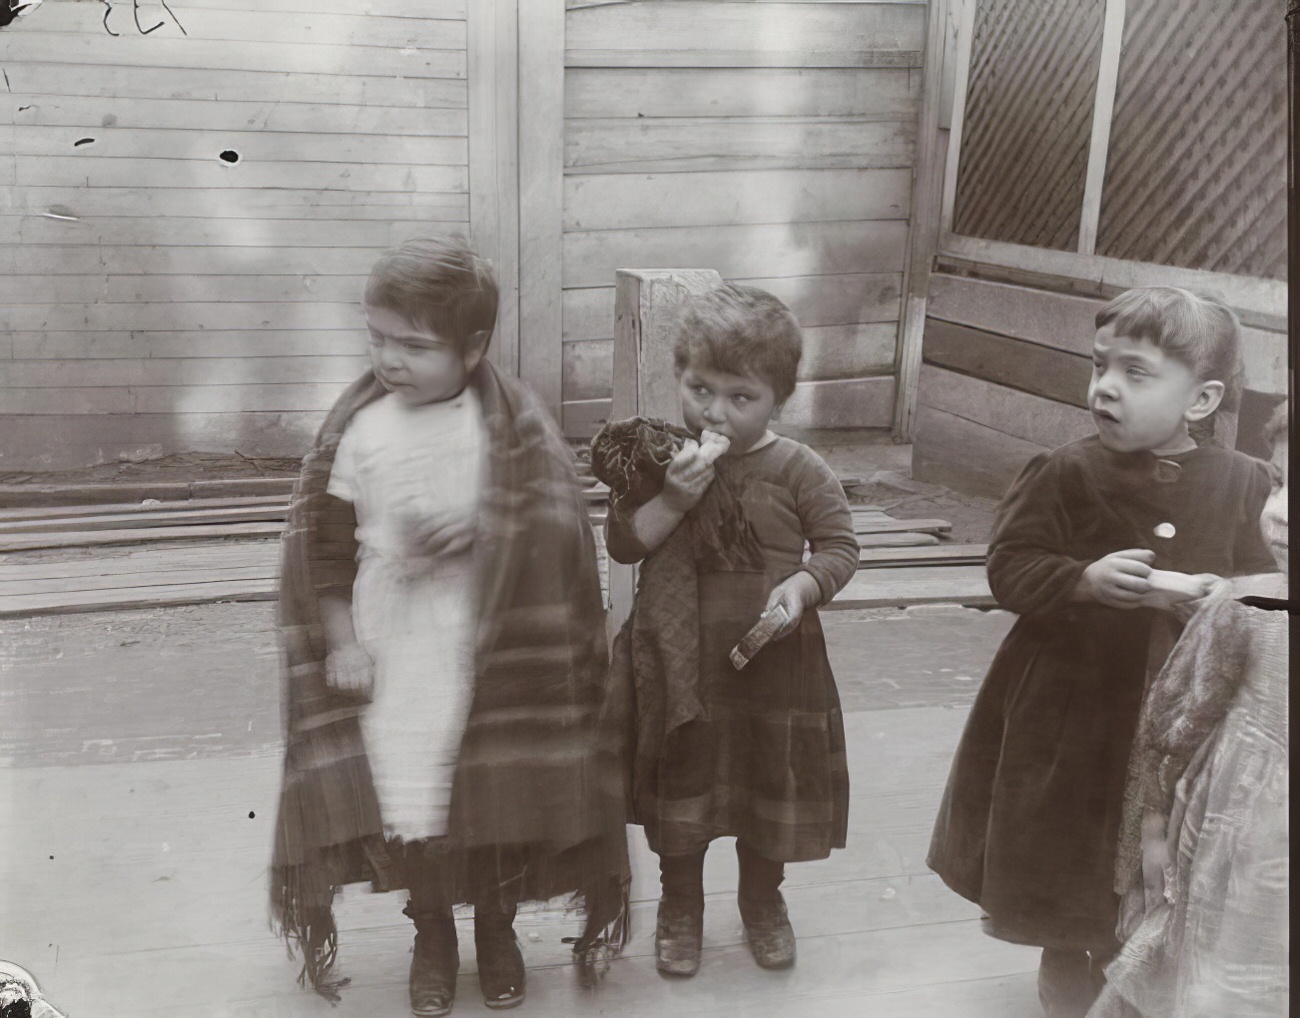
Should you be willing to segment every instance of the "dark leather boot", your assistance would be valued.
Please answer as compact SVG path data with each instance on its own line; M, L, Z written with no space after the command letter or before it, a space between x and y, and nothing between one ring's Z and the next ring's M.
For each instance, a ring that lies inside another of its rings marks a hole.
M764 969L785 969L794 965L796 958L796 942L783 899L777 891L776 900L754 904L740 900L740 910L749 947L757 964Z
M509 1009L521 1004L525 995L526 972L518 941L513 929L516 907L504 909L494 905L482 906L476 905L474 918L476 951L480 985L486 1006L495 1010Z
M785 969L794 965L796 958L796 944L785 903L779 889L784 877L784 863L766 858L738 840L736 846L739 865L739 884L738 903L751 953L759 966L766 969Z
M459 961L455 923L451 910L415 911L409 903L404 913L414 920L416 931L409 980L409 991L412 1015L418 1018L439 1018L450 1013L453 1005Z
M688 977L695 975L700 967L704 902L703 895L703 871L704 851L688 855L660 857L662 895L658 909L655 940L656 964L658 971L666 975Z

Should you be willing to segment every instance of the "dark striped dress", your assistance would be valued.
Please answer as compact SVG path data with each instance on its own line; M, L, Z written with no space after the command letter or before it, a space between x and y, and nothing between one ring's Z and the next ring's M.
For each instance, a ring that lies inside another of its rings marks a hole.
M773 587L801 568L816 578L825 604L853 577L860 557L847 500L836 476L815 452L794 440L779 438L741 457L724 456L715 466L721 479L736 496L762 550L765 566L761 572L728 568L713 558L695 560L695 591L681 592L698 603L698 693L701 715L666 731L652 775L635 796L635 819L644 825L652 848L663 856L698 852L716 837L735 836L766 857L784 862L817 859L846 844L848 783L842 713L817 611L809 610L796 632L767 646L739 673L730 665L729 651L758 619ZM637 562L648 556L625 521L612 512L606 533L610 555L619 562ZM645 584L660 575L647 559L637 604L646 600ZM638 675L635 682L668 681L666 677ZM805 562L805 540L811 553Z

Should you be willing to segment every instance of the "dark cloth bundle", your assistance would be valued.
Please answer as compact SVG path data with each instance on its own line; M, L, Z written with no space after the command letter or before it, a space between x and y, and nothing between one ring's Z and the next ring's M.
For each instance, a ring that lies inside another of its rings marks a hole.
M624 520L662 490L669 463L692 435L686 429L655 418L636 417L606 424L592 441L592 470L595 477L610 487L611 510ZM688 516L689 527L679 529L689 534L689 550L701 570L764 571L766 559L738 500L721 471ZM675 533L668 543L674 543ZM688 542L682 541L682 551Z
M477 613L474 691L454 775L442 876L454 901L481 901L490 893L504 904L575 894L585 906L588 926L576 949L618 948L625 937L629 875L620 781L615 762L598 740L597 722L606 698L607 652L594 542L568 448L540 403L525 387L483 361L469 381L481 401L490 450L474 545ZM370 878L381 889L406 884L398 854L386 842L358 720L364 705L325 683L326 646L318 599L322 592L352 583L355 521L349 506L325 493L335 451L352 414L385 392L369 372L347 389L326 418L296 486L282 548L280 618L284 652L285 764L271 871L272 920L285 938L304 953L303 978L328 997L337 939L330 903L339 885Z
M718 477L679 527L641 564L634 609L614 643L611 686L625 714L625 745L633 747L625 772L630 778L631 821L644 826L652 848L658 846L659 774L664 747L672 731L705 714L700 681L700 611L697 579L700 559L728 560L734 570L762 574L765 566L762 549L746 521L739 501ZM592 442L592 473L610 487L610 512L627 521L635 510L661 491L668 464L690 434L684 429L653 418L634 418L607 424Z

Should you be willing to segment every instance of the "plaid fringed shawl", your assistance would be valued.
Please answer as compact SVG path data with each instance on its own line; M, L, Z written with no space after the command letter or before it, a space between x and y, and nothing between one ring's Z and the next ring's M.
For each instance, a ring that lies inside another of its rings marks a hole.
M470 901L491 891L505 904L575 894L586 908L587 929L574 951L620 948L626 933L628 866L621 782L613 752L599 743L597 729L607 677L607 649L594 543L569 450L543 407L525 387L483 361L470 378L483 410L490 452L475 541L478 619L473 697L453 780L447 856L455 901ZM348 505L325 494L335 451L352 414L385 392L369 372L346 389L327 417L297 481L282 547L279 617L284 651L285 763L271 870L271 904L274 927L304 956L303 979L329 998L338 996L329 978L338 945L330 903L342 884L371 878L381 890L404 883L387 847L358 719L364 706L325 684L326 647L318 600L321 592L352 582L355 520Z
M686 518L642 564L633 610L613 644L610 684L624 710L624 753L633 756L624 769L631 782L629 819L643 826L652 847L659 846L659 768L666 739L675 729L705 714L700 685L699 642L699 609L696 580L701 563L719 563L721 568L763 572L764 555L737 499L719 476ZM607 424L592 442L592 474L610 487L610 512L625 519L661 491L668 464L691 433L659 419L638 417Z

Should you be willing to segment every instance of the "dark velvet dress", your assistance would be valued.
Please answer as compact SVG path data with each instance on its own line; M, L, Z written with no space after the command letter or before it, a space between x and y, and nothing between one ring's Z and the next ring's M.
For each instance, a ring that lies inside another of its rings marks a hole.
M1113 454L1093 436L1035 458L1012 486L999 508L987 563L990 586L1000 605L1020 616L998 651L978 695L956 753L934 831L927 862L953 890L984 908L989 934L1014 942L1062 949L1113 950L1118 901L1112 887L1128 760L1150 665L1158 668L1178 635L1174 615L1151 608L1121 609L1070 601L1085 566L1110 553L1138 546L1157 550L1156 568L1228 576L1269 570L1272 559L1259 533L1258 518L1270 488L1264 464L1238 453L1208 446L1159 461L1150 453ZM1170 540L1153 536L1158 523L1172 523L1177 533Z
M760 617L772 587L802 568L817 580L824 604L852 578L858 566L858 547L845 494L833 472L811 449L789 439L782 438L740 457L724 457L715 464L720 481L738 501L762 551L763 569L740 569L713 556L695 558L693 592L654 591L651 596L698 598L698 678L693 684L699 707L689 721L664 726L662 744L647 746L643 728L638 757L652 760L636 790L634 819L644 825L652 849L666 856L702 850L713 838L733 835L767 858L786 862L822 858L846 843L848 779L842 714L817 611L809 609L796 632L766 646L738 673L729 661L729 652ZM646 551L618 513L610 513L608 547L615 561L632 562L646 558ZM644 607L654 572L647 559L634 613ZM671 683L674 677L646 675L638 663L636 685ZM804 561L806 539L812 554Z

